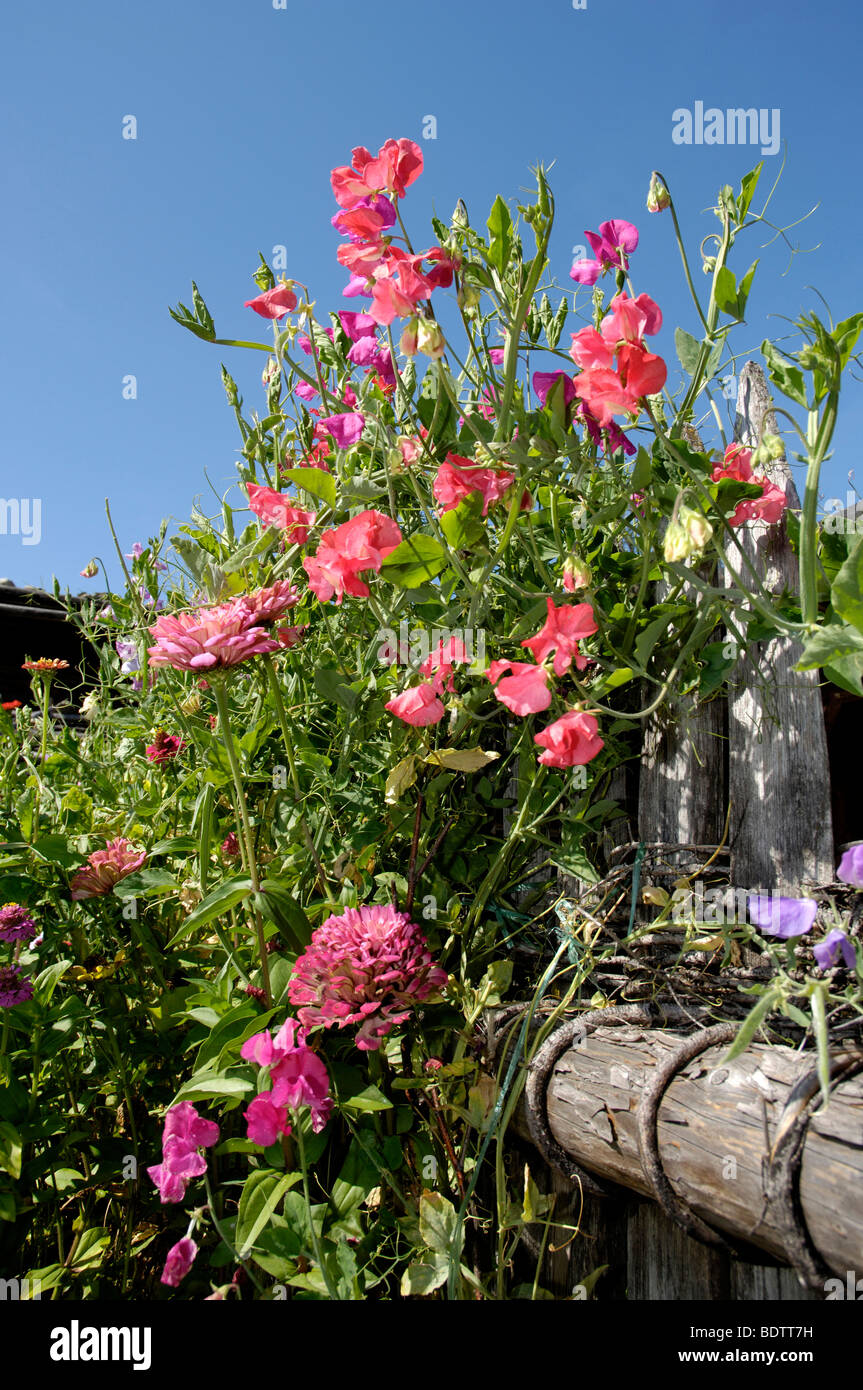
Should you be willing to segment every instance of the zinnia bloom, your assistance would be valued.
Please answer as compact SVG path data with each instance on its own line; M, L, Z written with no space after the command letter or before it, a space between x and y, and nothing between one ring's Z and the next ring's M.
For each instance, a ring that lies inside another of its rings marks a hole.
M88 857L87 865L77 872L70 884L72 900L82 900L106 894L120 881L140 868L146 860L146 853L136 851L126 839L118 838L107 844L105 849L93 853Z
M13 1007L18 1004L29 1001L33 996L33 988L30 978L22 974L21 967L16 965L0 966L0 1007Z
M62 659L39 658L39 659L25 661L22 665L22 669L38 672L47 673L54 673L64 669L68 669L69 663Z
M808 933L813 926L818 908L817 902L811 899L788 897L773 895L750 895L748 902L750 920L763 934L776 936L782 939L787 939Z
M170 665L176 669L194 671L204 669L211 671L228 669L254 656L276 650L279 644L269 636L262 627L251 625L249 605L245 599L236 599L222 605L193 612L162 616L149 630L157 643L149 649L151 666Z
M177 1287L190 1271L198 1252L198 1245L189 1237L184 1237L172 1247L168 1253L160 1281L164 1284L173 1287Z
M280 580L273 585L253 592L242 597L238 601L245 606L249 616L249 622L255 624L266 624L274 622L281 618L287 610L297 604L300 598L299 590L288 580Z
M297 961L288 988L291 1003L299 1006L299 1017L304 1028L360 1025L355 1044L361 1050L376 1050L394 1025L408 1018L413 1007L446 984L447 973L433 962L422 929L390 905L373 905L347 909L339 916L332 916L313 932L310 945Z
M161 729L156 732L153 744L146 746L146 756L151 762L160 763L174 759L188 746L179 736L171 735Z
M605 743L598 737L596 719L585 712L571 710L535 736L534 741L546 749L537 759L543 765L561 768L585 764L593 759L601 750Z
M556 607L552 598L547 597L547 619L542 629L532 637L522 641L521 645L530 649L537 663L541 663L552 650L556 652L553 666L554 672L558 677L567 671L574 657L577 669L582 670L587 664L587 659L582 656L578 648L578 641L594 634L598 629L591 606L586 603Z
M0 909L0 940L11 944L16 942L29 940L37 934L36 926L27 909L17 903L8 903Z

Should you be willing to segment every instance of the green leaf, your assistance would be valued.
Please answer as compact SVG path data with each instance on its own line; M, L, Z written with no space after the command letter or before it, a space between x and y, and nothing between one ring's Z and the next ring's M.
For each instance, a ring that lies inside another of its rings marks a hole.
M314 683L318 692L324 700L337 704L349 714L353 714L356 708L358 699L357 693L347 684L339 671L334 668L324 667L319 667L314 670Z
M831 603L834 610L857 630L863 633L863 535L856 540L850 554L837 573L831 587Z
M841 366L844 370L863 327L863 313L859 312L838 323L831 337L839 350Z
M186 919L184 923L167 945L171 946L184 939L198 927L204 925L216 917L227 913L233 908L250 896L253 891L252 881L247 878L233 877L222 883L205 897L202 901Z
M275 1170L254 1170L247 1179L240 1197L234 1242L239 1256L243 1260L250 1254L258 1237L271 1218L284 1195L300 1178L302 1174L295 1172L286 1174Z
M76 1273L86 1269L93 1269L101 1264L111 1240L109 1232L105 1227L96 1227L83 1232L72 1256L71 1270Z
M420 1296L427 1295L443 1285L448 1277L449 1267L449 1258L444 1252L429 1252L429 1254L410 1264L403 1273L400 1284L400 1293L402 1297Z
M634 490L642 491L650 484L652 477L652 465L650 457L644 448L640 445L636 458L631 477L631 484Z
M734 1041L719 1065L725 1065L741 1054L747 1047L764 1020L781 996L781 985L776 985L766 991L743 1021Z
M440 525L451 547L455 550L469 548L481 541L485 535L485 529L480 519L482 504L482 495L476 492L463 499L456 507L445 512L440 519Z
M294 484L324 501L331 509L335 510L336 504L336 485L334 475L324 470L311 467L297 467L283 470L282 476L291 480Z
M739 222L743 222L751 204L764 164L762 159L754 169L743 176L741 180L741 189L736 202Z
M737 316L740 320L744 318L746 306L757 266L759 261L756 259L747 271L740 283L738 288L737 305Z
M493 205L486 225L490 234L489 260L501 274L505 271L509 261L512 244L512 223L510 213L503 199L498 194Z
M654 647L662 636L668 631L669 623L669 614L662 614L651 622L640 634L636 640L635 645L636 657L642 669L646 669L647 664Z
M733 317L737 317L737 297L738 293L734 275L727 266L721 266L716 275L714 293L715 301L720 309Z
M294 885L280 878L266 878L261 883L259 893L254 899L265 917L276 924L280 930L301 953L311 940L312 927L304 910L296 899L296 889Z
M841 657L822 666L824 678L841 688L856 696L863 696L863 651Z
M178 888L176 876L168 870L152 868L144 868L128 876L115 885L113 892L114 896L123 899L140 896L151 897L170 892Z
M375 1085L369 1085L354 1095L340 1100L341 1109L361 1111L365 1113L393 1109L392 1104Z
M401 796L415 784L418 770L418 760L416 754L410 754L394 766L388 774L385 786L384 799L387 805L394 805L400 800Z
M213 1097L225 1099L235 1097L239 1098L255 1089L255 1082L248 1077L226 1075L218 1076L212 1073L202 1072L191 1077L178 1091L173 1103L176 1104L182 1101L194 1101Z
M453 1204L437 1192L425 1190L421 1195L419 1207L419 1217L420 1235L425 1245L431 1250L446 1256L452 1253L457 1260L461 1250L454 1250L458 1228L458 1217Z
M761 347L761 352L767 364L771 382L787 397L803 407L808 408L805 386L802 372L784 359L769 340L763 340Z
M10 1175L13 1179L17 1180L21 1177L22 1157L22 1141L16 1128L10 1123L6 1121L0 1121L0 1168Z
M434 750L427 754L422 761L451 771L468 772L474 772L500 757L499 753L495 751L487 752L478 748L473 749L454 749Z
M696 370L700 354L700 343L684 329L676 327L674 337L677 354L683 368L692 377Z
M863 637L856 629L845 624L828 623L820 627L806 639L801 657L795 668L797 671L822 668L846 657L863 655Z
M438 575L448 563L448 553L434 537L419 532L407 538L382 562L381 577L402 588L415 588Z

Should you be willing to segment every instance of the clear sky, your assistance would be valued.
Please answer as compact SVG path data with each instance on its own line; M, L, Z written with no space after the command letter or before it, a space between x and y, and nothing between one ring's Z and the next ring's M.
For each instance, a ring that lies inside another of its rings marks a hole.
M117 574L103 508L108 496L124 550L157 531L162 516L185 521L197 495L208 512L216 505L203 471L220 494L231 483L238 436L219 378L220 357L238 379L248 407L263 411L262 356L204 345L173 323L167 312L197 281L222 336L267 339L269 327L242 304L253 295L257 252L287 246L289 274L309 284L323 322L329 308L362 306L342 300L329 173L358 143L376 149L388 136L420 141L426 168L403 205L414 242L431 244L430 212L448 220L459 195L481 226L496 193L515 199L538 159L549 165L558 208L551 269L566 288L573 247L605 218L635 221L643 236L632 265L634 285L659 301L667 324L658 345L678 381L671 332L677 323L696 333L667 214L648 216L644 202L651 168L661 168L672 188L691 250L718 224L708 209L721 183L734 183L762 157L758 147L672 143L672 112L696 105L778 110L788 161L770 212L779 227L819 209L787 238L811 254L790 256L787 243L761 228L746 233L733 264L738 273L762 257L739 347L744 353L804 308L818 308L815 286L837 320L860 308L859 68L863 22L853 0L725 0L717 7L694 0L561 0L313 1L271 0L32 0L5 8L0 27L3 182L0 387L3 415L0 496L42 498L42 541L0 534L0 574L19 583L97 589L78 573L95 554ZM863 412L860 384L849 383L822 494L843 496L858 458ZM781 152L765 156L764 190L779 171ZM136 377L137 399L123 399L124 377ZM137 139L122 138L126 116L136 117ZM424 118L436 120L436 139L422 140Z

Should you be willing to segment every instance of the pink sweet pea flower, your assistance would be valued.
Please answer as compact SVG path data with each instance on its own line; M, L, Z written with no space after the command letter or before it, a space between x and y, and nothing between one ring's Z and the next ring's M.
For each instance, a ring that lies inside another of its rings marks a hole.
M645 334L652 335L660 331L662 324L662 314L657 304L646 294L642 293L635 300L621 292L612 299L609 312L601 323L600 333L604 341L612 347L623 341L634 343L641 343Z
M521 716L536 713L548 708L551 702L551 692L548 688L548 672L544 666L529 663L497 660L491 663L486 675L495 685L494 693L497 699L515 714ZM511 674L499 679L507 669Z
M347 235L353 244L367 244L371 242L379 242L382 234L392 227L396 219L396 211L389 199L382 195L372 195L361 200L348 209L343 209L331 219L332 225L341 233Z
M386 191L400 198L423 170L423 157L420 148L415 142L403 138L398 140L388 139L375 157L366 147L354 147L351 167L341 166L331 171L331 183L336 202L343 208L350 208L372 193Z
M291 1126L288 1122L286 1108L275 1104L271 1093L264 1093L254 1098L247 1108L245 1115L247 1126L247 1137L254 1143L266 1148L276 1142L279 1135L290 1135L292 1131Z
M198 1252L198 1247L190 1237L184 1237L172 1247L167 1256L160 1282L172 1287L177 1287L190 1271Z
M600 752L604 744L597 734L597 723L594 717L584 712L571 710L533 737L534 741L546 749L537 760L544 765L560 768L586 764Z
M247 489L250 510L268 526L284 530L286 543L305 544L308 538L309 527L315 524L316 513L304 511L291 505L287 497L271 488L249 483Z
M216 1124L202 1118L191 1103L184 1102L170 1108L165 1117L162 1141L163 1163L155 1167L148 1168L147 1172L159 1189L162 1203L183 1201L187 1184L193 1177L202 1175L206 1170L206 1161L198 1150L202 1147L209 1147L218 1142L219 1130Z
M404 722L415 727L422 727L437 723L445 715L445 708L437 693L434 684L425 683L406 690L386 703L385 708Z
M304 1032L297 1033L297 1021L289 1018L275 1036L265 1033L255 1035L244 1043L241 1052L242 1056L270 1069L271 1089L258 1095L247 1108L246 1114L248 1137L265 1148L275 1142L279 1134L291 1134L286 1110L309 1106L311 1113L313 1131L319 1132L326 1126L332 1110L329 1078L324 1064L314 1051L306 1045Z
M353 344L363 337L375 336L377 326L374 319L370 315L363 312L347 311L338 311L340 325Z
M555 675L560 676L569 668L573 657L578 670L584 670L588 660L578 651L578 641L595 634L598 629L590 603L555 606L552 597L547 597L547 619L542 629L532 637L522 641L521 645L530 649L537 663L541 663L552 650L556 652L553 667Z
M618 218L600 224L598 234L586 230L585 235L597 259L579 261L570 269L570 277L578 283L592 286L603 272L610 268L628 270L628 255L637 248L639 235L635 226Z
M358 597L369 597L369 588L358 577L359 573L370 569L379 571L384 558L397 548L402 539L401 531L392 519L374 510L362 513L336 528L323 533L315 557L305 557L303 564L309 578L309 586L321 601L326 601L336 595L339 605L345 593Z
M290 284L280 283L254 299L244 303L244 307L251 307L257 313L265 318L279 320L296 308L298 302Z
M723 461L715 466L712 473L712 479L715 483L724 478L761 485L762 489L761 497L741 500L729 520L729 525L738 526L750 520L759 520L771 525L780 520L787 506L787 500L785 492L765 476L754 475L751 466L751 451L738 443L732 443L726 447Z
M461 639L457 637L450 637L445 644L441 638L437 647L424 661L419 668L419 674L428 677L433 677L433 686L438 694L442 694L444 690L451 692L455 689L453 677L455 664L469 664L471 659Z
M613 371L614 363L614 349L594 327L587 327L572 335L572 343L570 355L575 363L585 371L592 371L597 369Z
M454 509L465 498L476 492L482 493L483 501L483 516L488 515L488 509L502 498L515 479L515 475L505 470L497 470L480 466L472 459L449 453L439 468L433 486L433 493L443 512ZM533 504L529 492L524 492L522 499L522 509L528 508Z
M505 351L503 348L491 348L489 351L489 357L491 362L495 365L502 365L504 361ZM536 386L534 388L536 391Z

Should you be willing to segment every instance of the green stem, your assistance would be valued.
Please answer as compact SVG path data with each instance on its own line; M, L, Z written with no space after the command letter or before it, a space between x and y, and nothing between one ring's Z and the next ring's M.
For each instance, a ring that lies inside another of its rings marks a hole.
M304 842L315 864L318 874L320 888L331 906L335 903L322 862L315 847L314 841L304 814L301 809L302 793L297 769L293 744L288 726L286 713L275 667L271 656L267 655L264 659L270 691L275 705L285 750L289 766L296 805L299 813L299 822Z
M322 1274L329 1298L333 1301L340 1301L337 1292L333 1287L329 1273L323 1259L315 1225L311 1204L308 1177L308 1169L301 1126L298 1122L293 1130L296 1135L302 1176L302 1182L305 1202L308 1215L311 1239L315 1257Z
M245 845L247 869L256 895L260 892L260 884L255 855L254 841L242 779L231 730L229 706L224 682L217 678L212 683L219 719L219 725L230 766L242 822L238 827ZM256 907L254 913L255 927L263 986L266 997L266 1007L272 1007L272 1000L268 960L261 916Z

